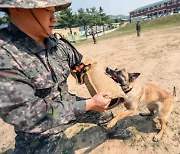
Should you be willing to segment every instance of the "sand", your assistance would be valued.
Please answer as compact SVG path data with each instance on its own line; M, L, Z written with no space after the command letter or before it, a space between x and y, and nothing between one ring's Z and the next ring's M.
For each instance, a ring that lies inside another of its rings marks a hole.
M159 126L158 120L147 117L136 115L126 118L118 122L118 128L126 128L132 131L133 135L131 139L125 141L116 139L112 140L106 139L106 134L102 128L94 124L77 124L66 130L66 133L69 138L73 137L76 140L75 145L75 153L79 154L82 153L88 153L95 154L99 153L106 154L130 154L135 153L152 154L156 153L161 154L171 153L170 154L180 154L180 98L179 100L180 91L180 27L172 27L174 28L169 28L147 31L142 31L141 37L137 37L135 33L130 35L116 37L106 40L100 41L97 39L97 44L90 43L76 46L77 48L82 54L90 56L94 58L100 63L105 66L108 66L112 68L124 68L129 72L139 72L141 74L138 80L142 82L152 83L158 85L172 93L173 91L173 87L176 86L177 97L174 103L174 108L168 120L167 130L162 139L162 140L156 143L152 141L153 136L157 133L157 129ZM15 134L12 127L0 121L0 152L13 148ZM88 91L84 85L77 85L74 79L71 76L68 80L70 92L85 97L89 97ZM111 110L114 114L126 110L122 105ZM145 107L141 107L140 110L146 111Z

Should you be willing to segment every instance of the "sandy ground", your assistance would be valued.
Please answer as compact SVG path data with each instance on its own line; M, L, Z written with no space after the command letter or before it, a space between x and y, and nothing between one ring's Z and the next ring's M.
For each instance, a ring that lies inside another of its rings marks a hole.
M129 72L140 72L141 74L138 80L145 82L153 83L162 87L172 93L173 89L173 86L176 86L177 95L177 99L174 103L174 109L169 118L167 126L167 130L162 139L162 140L156 143L152 141L153 136L157 133L157 128L159 128L159 123L157 119L153 119L149 117L143 117L136 115L126 118L118 122L119 128L126 128L132 131L133 135L131 139L125 141L116 139L112 140L107 139L106 134L102 128L94 124L77 124L66 130L66 133L69 138L74 137L75 141L75 153L79 154L84 153L88 153L95 154L99 153L106 154L130 154L134 153L153 154L155 153L160 154L180 154L180 98L179 100L180 91L180 27L175 27L173 28L169 28L142 32L141 37L136 37L136 34L120 37L115 37L108 40L98 41L98 43L94 45L93 43L85 44L77 46L77 48L82 54L90 56L98 60L98 62L105 66L108 66L112 68L124 68ZM0 121L0 152L13 148L15 135L12 127ZM69 83L70 92L75 93L80 96L89 97L89 95L85 86L76 85L75 81L71 76L68 81ZM122 105L111 110L114 114L126 110ZM139 109L145 111L144 107Z

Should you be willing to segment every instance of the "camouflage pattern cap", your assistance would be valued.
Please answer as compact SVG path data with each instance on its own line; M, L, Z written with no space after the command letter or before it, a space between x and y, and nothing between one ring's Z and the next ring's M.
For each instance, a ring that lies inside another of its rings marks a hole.
M62 10L70 6L71 5L71 1L67 0L0 0L0 10L2 10L8 8L22 8L29 9L38 8L55 7L55 10L58 11Z

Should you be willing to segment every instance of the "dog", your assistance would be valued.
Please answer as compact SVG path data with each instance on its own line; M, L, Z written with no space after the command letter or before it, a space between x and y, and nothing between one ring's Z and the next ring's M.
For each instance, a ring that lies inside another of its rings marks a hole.
M148 113L142 113L139 115L147 115L145 116L152 115L158 115L160 121L161 127L160 131L153 137L153 141L157 142L161 139L166 129L166 125L167 119L173 109L173 105L175 92L175 87L174 90L173 95L167 92L159 86L147 83L140 83L136 82L136 80L140 74L141 73L129 73L124 69L121 70L117 69L113 70L108 67L105 70L108 76L109 76L117 83L121 86L124 92L128 97L125 101L124 104L127 110L124 112L117 115L111 120L107 126L108 128L112 128L119 120L128 116L135 114L137 107L141 104L145 104L150 112Z
M77 84L85 84L89 92L92 97L96 94L100 92L107 92L111 94L105 98L113 99L108 107L107 110L111 109L117 105L124 99L127 97L120 86L110 78L106 75L104 68L94 59L90 57L85 57L82 59L82 63L79 65L74 67L71 72L72 76L76 79Z

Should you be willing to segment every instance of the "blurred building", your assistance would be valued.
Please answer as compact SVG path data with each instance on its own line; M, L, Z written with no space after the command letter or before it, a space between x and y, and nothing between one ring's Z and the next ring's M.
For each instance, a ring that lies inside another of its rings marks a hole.
M155 18L168 15L176 13L180 13L180 0L164 0L148 5L138 8L130 12L130 20L133 21L142 20L146 20Z

